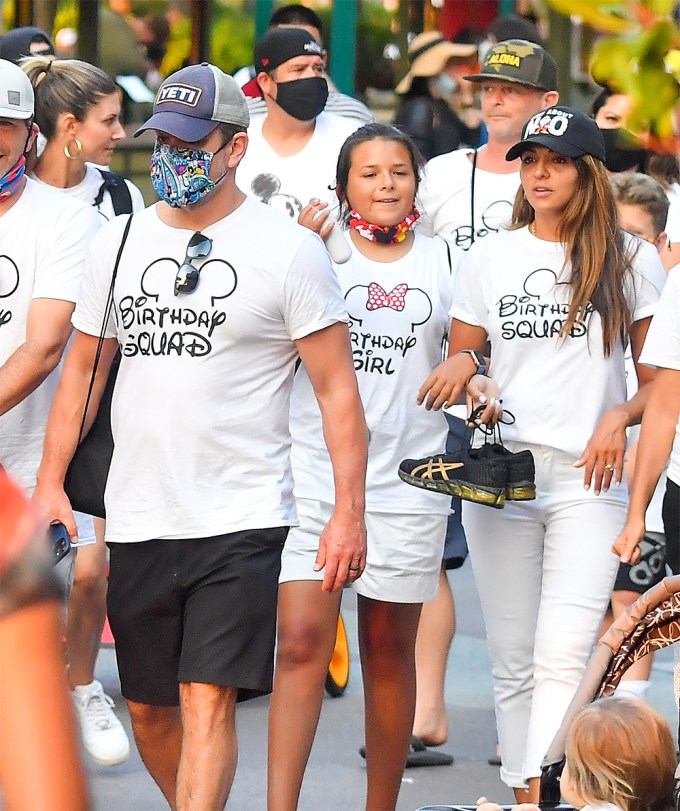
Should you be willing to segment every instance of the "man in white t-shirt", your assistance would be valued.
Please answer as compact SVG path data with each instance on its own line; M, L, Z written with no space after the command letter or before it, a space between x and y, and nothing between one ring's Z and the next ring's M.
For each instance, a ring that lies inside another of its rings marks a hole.
M327 52L323 47L323 22L313 9L297 3L287 5L280 6L274 11L269 20L269 28L279 27L300 28L307 30L321 46L324 65L327 61ZM324 108L329 113L356 120L357 125L368 124L375 120L371 111L358 99L337 91L324 68L324 76L329 86L328 98ZM257 115L264 115L267 111L266 103L261 94L257 82L252 81L256 76L255 65L250 65L239 70L234 74L235 80L242 86L247 97L251 118Z
M473 242L493 232L509 222L516 193L519 186L519 159L509 162L504 159L508 149L520 140L524 124L536 113L558 102L556 63L540 45L521 40L508 40L492 46L486 54L479 73L464 78L480 86L483 119L488 131L488 142L477 150L462 149L434 158L427 163L419 193L419 199L434 233L451 241L464 250L468 250Z
M34 101L33 90L28 78L19 67L5 60L0 60L0 277L0 462L26 490L32 491L35 485L49 409L59 380L61 356L71 333L70 321L77 295L87 245L99 226L99 217L91 208L44 188L24 175L26 156L33 144L39 128L32 122ZM94 538L90 520L82 529L81 540ZM70 563L74 555L68 555L64 563Z
M365 562L364 492L367 434L354 372L344 302L322 241L315 235L239 191L234 173L246 150L249 116L245 98L233 79L206 63L177 71L160 86L151 119L141 128L157 132L150 176L162 201L129 218L121 217L105 225L92 243L73 323L77 329L50 417L36 496L47 515L74 526L62 479L75 447L109 292L113 289L113 314L108 320L96 379L105 379L118 346L122 355L112 404L113 454L106 488L107 540L110 551L108 606L121 680L142 759L172 808L223 808L236 768L235 703L271 690L280 555L288 527L296 523L289 455L289 396L298 355L310 375L324 418L324 428L335 471L336 507L323 536L317 567L325 570L324 587L334 592L361 575ZM113 286L114 258L124 241Z
M322 47L308 31L296 28L275 28L269 30L255 46L256 77L249 85L248 93L254 88L266 101L267 115L253 117L249 131L249 149L239 167L237 175L239 186L273 208L296 220L302 209L313 199L325 200L332 207L338 204L333 190L339 149L346 139L359 125L358 121L323 112L328 94L328 86L323 74L324 66Z
M509 40L495 44L486 52L479 74L464 77L480 86L483 119L488 131L488 142L477 150L464 148L433 158L427 163L418 196L425 228L466 250L476 241L496 232L510 221L514 201L519 184L519 159L508 163L505 157L508 149L520 140L524 124L537 112L557 103L557 69L553 58L538 44L522 40ZM460 520L460 501L454 498L438 594L434 601L424 604L419 629L417 652L417 677L418 689L414 732L425 744L442 744L448 735L444 697L445 668L455 628L453 598L445 569L460 566L465 559L466 547ZM465 406L454 406L449 416L450 430L447 451L454 452L461 446Z

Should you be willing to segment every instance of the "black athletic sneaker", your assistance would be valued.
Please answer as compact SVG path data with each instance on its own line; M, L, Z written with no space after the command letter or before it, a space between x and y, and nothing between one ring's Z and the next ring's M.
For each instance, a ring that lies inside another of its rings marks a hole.
M506 499L507 471L506 459L491 457L481 449L469 449L465 448L452 454L444 454L417 460L407 459L399 464L398 475L403 481L414 486L450 496L454 495L464 500L487 505L499 509L503 508Z
M480 456L487 459L495 459L505 463L507 470L507 479L505 489L505 501L527 501L536 499L535 470L534 458L530 450L524 450L514 454L500 443L486 443L478 449Z

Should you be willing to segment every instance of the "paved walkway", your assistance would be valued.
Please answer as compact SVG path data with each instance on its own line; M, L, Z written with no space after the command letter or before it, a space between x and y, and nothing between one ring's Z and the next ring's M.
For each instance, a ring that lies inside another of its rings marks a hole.
M500 782L497 768L487 765L487 759L495 750L495 739L489 658L484 636L479 606L470 567L468 562L461 570L450 574L458 608L458 632L450 656L447 680L448 713L451 732L449 742L441 748L455 756L455 764L449 767L409 769L405 771L398 807L399 811L411 811L425 804L448 803L472 803L482 794L506 803L512 800L511 791ZM363 740L363 710L356 638L356 604L349 592L344 599L343 613L350 634L352 670L349 686L343 698L325 700L321 722L308 768L301 798L300 811L359 811L363 808L365 785L365 766L357 751ZM263 811L266 807L266 739L268 699L258 699L239 706L237 720L240 745L240 761L228 808L237 811ZM127 763L112 768L100 767L87 760L95 811L164 811L168 807L134 751ZM658 655L654 666L650 702L676 726L672 688L672 652L667 650ZM120 696L113 651L104 649L99 656L97 675L114 698L120 715L129 731L129 719Z

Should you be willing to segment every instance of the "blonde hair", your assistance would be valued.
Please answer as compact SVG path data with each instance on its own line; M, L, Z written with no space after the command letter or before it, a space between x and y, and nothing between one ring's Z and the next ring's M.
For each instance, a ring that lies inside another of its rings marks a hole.
M609 802L626 811L652 811L672 806L676 753L671 733L665 718L638 699L613 697L599 700L583 709L572 723L567 741L566 755L575 793L584 801L590 804Z
M616 205L604 164L590 155L572 159L578 173L576 191L563 212L557 236L558 240L565 244L565 264L571 264L569 283L571 291L568 313L560 333L563 337L569 335L576 322L586 316L590 307L600 315L602 325L603 351L609 357L618 338L624 342L632 321L631 308L625 295L632 272L633 255L626 252L623 232L619 229ZM535 218L535 213L520 185L514 204L510 228L515 229L529 225Z
M34 89L35 101L35 120L44 136L48 141L55 135L59 116L63 113L70 113L81 123L91 108L103 98L116 92L116 84L102 69L82 61L73 59L59 60L50 60L40 56L34 56L21 61L21 67L27 75Z

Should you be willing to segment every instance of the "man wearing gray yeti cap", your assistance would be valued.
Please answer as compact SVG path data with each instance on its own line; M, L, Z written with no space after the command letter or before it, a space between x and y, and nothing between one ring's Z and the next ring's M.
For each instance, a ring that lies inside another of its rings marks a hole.
M336 509L326 529L320 561L328 591L344 587L352 560L365 561L364 494L366 431L354 373L344 302L323 243L317 236L238 190L234 175L248 145L246 100L234 80L210 64L178 70L160 86L151 117L141 129L157 133L150 174L161 201L130 218L120 217L105 225L92 243L74 316L75 336L49 422L37 496L50 519L72 524L71 508L63 491L63 476L75 447L82 414L117 255L124 240L113 291L113 316L107 322L99 370L106 375L118 346L122 355L111 411L115 446L106 489L107 539L111 555L108 604L121 681L142 759L172 808L223 808L236 769L235 703L271 691L280 556L288 527L297 522L289 457L289 398L297 357L303 360L319 400L336 479Z

